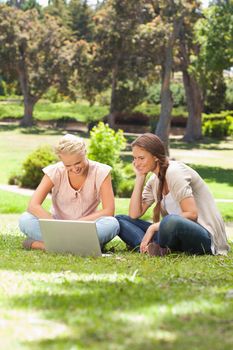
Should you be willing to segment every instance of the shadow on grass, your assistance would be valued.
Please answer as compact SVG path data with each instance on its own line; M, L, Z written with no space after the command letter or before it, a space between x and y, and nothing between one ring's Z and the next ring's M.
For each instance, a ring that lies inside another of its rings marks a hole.
M207 166L203 165L191 164L187 164L199 173L201 177L205 180L212 181L218 183L225 183L231 186L233 186L233 173L232 169L224 169L220 167Z
M81 131L66 131L65 129L59 128L51 128L53 127L46 128L35 126L30 127L26 128L22 127L18 124L14 124L10 125L9 124L5 125L0 125L0 132L13 131L14 131L18 130L21 134L28 135L51 135L51 136L55 135L59 135L63 134L70 133L77 135L84 138L89 138L89 134L86 132L79 130Z
M8 124L4 125L0 125L0 132L13 131L19 129L19 124Z
M207 181L212 181L218 183L225 183L231 185L229 186L233 186L233 173L232 169L224 169L220 167L209 166L207 165L190 164L186 163L188 165L192 168L197 171L202 178ZM121 157L122 161L126 164L125 165L133 161L132 155L128 154L123 154Z
M203 284L201 290L199 284L194 284L183 279L166 281L163 277L159 280L154 275L154 278L138 284L127 281L111 283L104 281L79 282L63 283L55 288L41 284L41 288L46 288L47 292L33 292L27 295L14 297L10 299L11 306L15 309L35 310L40 312L48 320L65 324L69 330L67 336L63 334L58 338L52 339L47 334L47 339L36 341L30 341L30 349L57 349L72 348L76 345L78 349L108 349L111 343L111 349L134 349L139 350L146 349L150 350L159 349L229 349L232 341L232 327L231 300L226 300L220 285L216 286L215 280ZM190 287L193 292L190 296Z
M220 150L222 151L227 150L231 150L233 149L233 145L232 143L232 147L222 147L223 140L224 141L228 143L229 139L221 140L208 138L204 138L199 141L188 143L181 140L176 140L178 139L171 138L170 141L170 148L175 149L190 150L194 149L213 150Z

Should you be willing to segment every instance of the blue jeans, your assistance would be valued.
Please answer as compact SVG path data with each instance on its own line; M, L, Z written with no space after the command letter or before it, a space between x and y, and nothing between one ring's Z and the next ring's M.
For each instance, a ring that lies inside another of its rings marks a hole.
M98 219L96 221L97 232L101 247L108 242L114 238L119 232L119 223L114 217L108 216L105 217L101 217ZM30 238L41 241L42 239L39 222L38 218L31 214L27 212L25 212L20 216L19 221L19 227L21 231L22 232L27 236Z
M154 237L154 241L162 247L167 247L174 251L186 252L192 254L212 254L210 233L202 226L195 222L177 215L170 214L164 217L161 222L159 230ZM147 229L151 224L151 223L138 219L132 219L128 216L124 215L118 215L116 217L120 225L120 230L119 237L132 248L139 250L139 246Z

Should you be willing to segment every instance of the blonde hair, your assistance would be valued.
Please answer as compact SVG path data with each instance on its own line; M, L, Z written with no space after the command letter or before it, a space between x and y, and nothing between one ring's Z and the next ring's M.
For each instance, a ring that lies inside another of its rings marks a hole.
M55 152L57 155L67 153L73 154L74 153L80 153L85 154L86 152L86 145L83 139L72 134L66 134L59 140L58 144L55 148Z

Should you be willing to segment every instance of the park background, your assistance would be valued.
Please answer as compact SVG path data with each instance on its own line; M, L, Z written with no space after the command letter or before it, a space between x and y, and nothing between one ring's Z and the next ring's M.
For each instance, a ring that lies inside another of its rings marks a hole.
M117 212L126 214L134 179L131 163L130 144L138 134L148 131L158 134L165 143L170 158L184 161L198 171L207 183L225 220L231 247L233 214L233 142L232 138L233 130L233 1L213 1L209 2L164 0L150 1L109 0L105 1L53 0L40 6L36 1L13 0L6 2L0 1L0 247L1 254L0 311L0 331L2 346L6 349L139 349L232 349L232 312L233 296L232 253L224 257L174 255L152 259L127 251L125 245L117 238L106 247L113 255L106 260L23 251L21 247L23 238L17 227L18 216L27 208L29 197L42 175L41 168L54 160L52 147L63 133L71 132L85 138L91 158L108 163L112 166ZM47 209L51 205L49 197L44 204ZM150 210L144 218L151 219Z

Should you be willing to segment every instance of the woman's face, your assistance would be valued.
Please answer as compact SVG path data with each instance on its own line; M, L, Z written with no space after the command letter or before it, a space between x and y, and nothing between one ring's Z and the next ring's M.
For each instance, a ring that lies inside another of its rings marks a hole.
M85 154L73 153L75 154L63 153L58 155L60 156L59 157L63 163L69 173L73 173L77 175L84 175L88 167L88 161Z
M133 163L136 169L139 173L144 175L150 172L154 172L157 166L157 157L153 156L151 153L140 147L136 146L134 146L132 150L134 161L133 159Z

